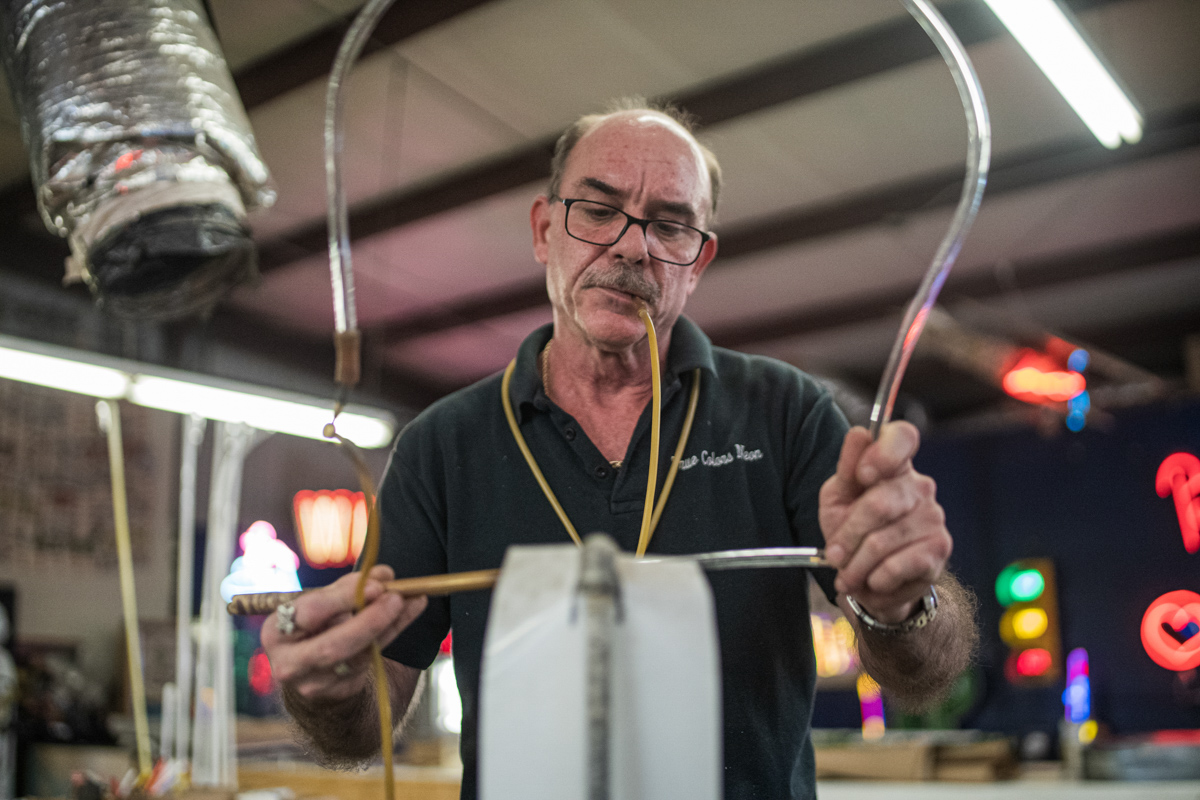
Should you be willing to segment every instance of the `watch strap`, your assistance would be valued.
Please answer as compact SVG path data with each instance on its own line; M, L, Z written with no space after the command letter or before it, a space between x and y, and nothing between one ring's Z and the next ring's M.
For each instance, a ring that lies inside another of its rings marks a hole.
M906 619L898 623L887 623L876 618L868 612L850 595L846 595L847 602L862 625L873 632L888 635L902 635L921 629L930 623L936 616L938 605L938 597L935 587L931 585L928 594L921 598L914 612Z

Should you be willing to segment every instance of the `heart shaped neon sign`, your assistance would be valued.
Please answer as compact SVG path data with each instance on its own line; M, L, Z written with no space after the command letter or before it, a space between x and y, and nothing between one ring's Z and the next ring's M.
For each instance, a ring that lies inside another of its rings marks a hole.
M1148 608L1143 618L1141 629L1141 636L1144 647L1151 659L1164 668L1176 671L1184 671L1200 667L1200 594L1185 590L1176 590L1160 596Z

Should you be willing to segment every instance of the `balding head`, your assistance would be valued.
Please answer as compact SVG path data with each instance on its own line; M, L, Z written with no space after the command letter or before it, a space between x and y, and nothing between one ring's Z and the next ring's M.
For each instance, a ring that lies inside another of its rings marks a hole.
M629 121L642 124L661 124L689 142L702 162L708 177L710 189L710 199L706 226L714 224L722 178L720 166L714 154L696 139L693 132L693 120L687 113L673 106L649 103L640 97L620 99L612 103L605 113L584 115L577 120L558 138L552 160L548 195L553 198L560 197L561 184L569 156L581 139L605 123L620 121Z

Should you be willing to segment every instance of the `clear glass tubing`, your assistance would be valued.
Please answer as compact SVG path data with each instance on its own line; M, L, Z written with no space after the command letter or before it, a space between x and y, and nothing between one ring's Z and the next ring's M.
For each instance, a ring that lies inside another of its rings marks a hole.
M932 261L907 309L884 370L871 413L870 428L872 438L878 438L880 430L890 419L902 378L932 308L958 255L979 208L986 183L991 153L991 128L986 103L978 77L963 45L949 25L929 0L902 0L907 10L920 24L934 42L951 71L964 108L968 130L968 153L962 193L950 225L938 248Z

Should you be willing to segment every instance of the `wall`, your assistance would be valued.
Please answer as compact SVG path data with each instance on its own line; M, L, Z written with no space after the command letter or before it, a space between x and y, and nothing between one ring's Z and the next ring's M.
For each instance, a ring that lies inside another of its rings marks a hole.
M12 585L18 593L17 629L22 640L53 640L78 643L78 654L86 673L106 683L113 675L119 656L123 631L106 440L97 425L94 399L0 380L0 584ZM162 619L171 614L174 551L173 502L177 431L174 415L121 404L139 615L146 619Z
M292 507L293 496L299 491L343 488L358 491L359 485L350 459L336 444L282 435L272 435L256 446L246 458L239 518L242 531L256 520L266 520L275 527L279 538L300 555ZM350 570L314 569L301 562L299 577L302 585L308 587L325 584ZM376 483L383 475L390 448L362 451Z
M951 566L980 596L984 648L980 659L987 685L985 698L967 724L1014 733L1038 729L1053 731L1062 712L1059 688L1043 690L1015 690L1003 678L1002 667L1007 650L997 634L1001 610L992 585L1001 568L1019 557L1044 556L1054 559L1058 580L1064 651L1084 646L1090 657L1095 716L1118 732L1200 726L1200 708L1176 699L1177 675L1154 664L1142 649L1139 624L1148 605L1161 594L1177 589L1200 591L1200 555L1185 552L1173 502L1156 496L1154 475L1165 456L1182 449L1200 456L1200 402L1193 400L1123 411L1109 421L1095 420L1082 433L1043 438L1031 430L968 438L929 436L917 460L917 467L935 478L956 544Z
M123 627L113 532L110 479L105 439L97 425L93 398L0 380L0 585L11 585L18 594L17 628L22 640L76 643L82 667L89 676L105 684L115 679L123 652ZM180 417L122 403L139 617L152 620L174 619ZM245 461L239 531L260 518L274 523L281 538L299 552L293 533L291 498L299 489L359 488L349 459L333 444L277 434L263 437ZM197 570L202 563L213 429L210 423L198 465L197 508ZM302 568L300 577L305 586L326 582L339 573ZM389 450L364 451L374 475L381 476Z

